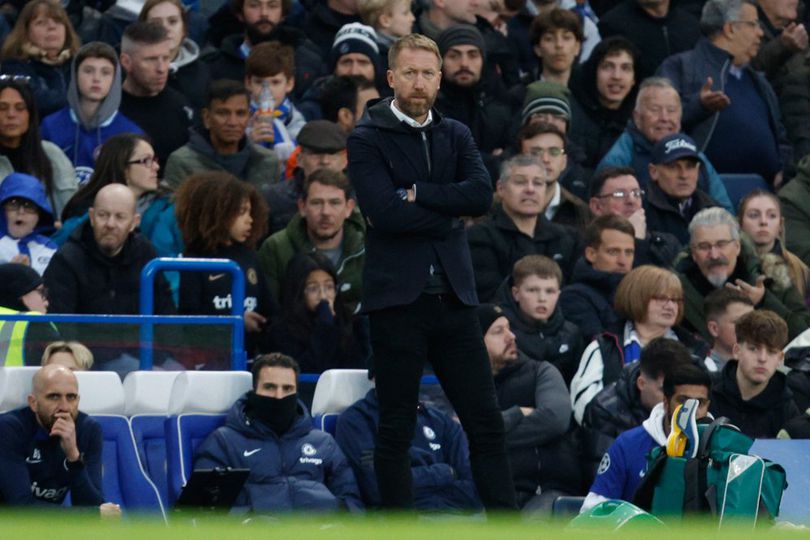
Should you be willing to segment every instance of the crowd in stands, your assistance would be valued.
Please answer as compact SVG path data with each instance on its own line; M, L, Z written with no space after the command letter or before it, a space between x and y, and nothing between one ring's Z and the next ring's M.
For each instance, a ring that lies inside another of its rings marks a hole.
M0 313L137 314L141 268L156 256L232 259L245 272L244 345L253 367L254 389L235 404L226 424L203 445L198 466L248 466L253 471L240 502L257 510L300 508L356 510L380 504L372 460L379 405L374 389L342 415L335 439L312 428L308 411L296 398L299 374L374 366L367 311L379 307L363 301L364 281L398 301L396 278L366 264L366 235L391 228L391 219L414 219L396 229L439 237L446 232L427 215L389 211L374 183L375 166L413 175L413 186L395 193L406 201L440 196L429 188L474 165L467 155L431 168L430 154L457 156L457 150L434 146L430 130L407 117L372 115L393 100L390 48L398 39L416 32L433 39L443 68L431 121L448 120L479 151L495 197L491 209L450 224L467 242L478 296L478 316L506 432L506 445L519 505L530 516L546 515L557 495L587 495L584 509L608 498L631 499L648 449L665 443L673 410L690 397L700 401L699 416L727 416L749 437L798 437L810 411L810 340L810 67L805 5L785 0L416 0L72 0L0 0ZM15 336L0 365L48 365L126 373L138 368L137 331L8 321L0 325L0 336ZM416 507L442 511L479 510L482 504L471 477L467 443L459 424L430 404L420 404L411 453ZM218 271L159 275L154 288L156 314L227 315L232 311L232 276ZM181 352L192 337L175 328L157 329L167 347L155 360L160 369L215 369L216 354ZM398 133L420 130L428 163L417 148L407 161L393 159ZM279 476L305 480L298 499L277 494ZM245 440L280 462L239 457ZM38 379L37 392L52 379L71 381L69 375L53 367ZM28 504L31 497L15 497L0 480L0 503ZM104 503L96 487L85 483L83 496L95 506ZM377 204L373 215L356 200L355 189ZM350 166L346 148L370 157ZM0 436L0 469L11 452ZM394 267L418 264L403 251ZM28 413L15 420L35 430ZM365 141L349 139L361 129Z

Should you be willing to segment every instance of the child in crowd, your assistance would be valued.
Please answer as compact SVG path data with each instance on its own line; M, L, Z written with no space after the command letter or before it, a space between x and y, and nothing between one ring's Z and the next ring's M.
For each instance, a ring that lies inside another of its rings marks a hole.
M4 179L0 187L0 205L4 209L0 221L0 263L14 262L29 265L42 276L58 246L46 236L54 230L54 221L51 207L48 201L43 184L35 177L22 173L12 173Z
M278 42L265 42L253 47L245 62L245 86L251 94L251 113L253 117L248 128L248 133L252 141L274 149L280 161L284 163L296 147L295 139L306 122L304 117L293 104L289 97L295 85L295 66L293 49ZM264 87L268 87L272 100L269 105L272 109L272 132L270 128L270 122L264 122L261 109L267 105L263 103L262 92Z
M548 257L537 255L529 255L520 259L515 263L511 277L507 279L496 294L495 300L501 304L510 323L511 329L516 337L518 349L534 359L548 361L558 368L568 385L576 370L585 345L583 337L577 326L565 320L562 312L557 303L559 298L562 279L562 272L558 264Z
M710 363L706 361L710 371L721 371L728 360L733 359L733 347L737 344L737 340L734 326L737 320L744 315L754 310L754 306L750 298L742 292L728 288L720 288L710 293L704 300L704 312L708 332L712 339L712 346L709 356Z
M268 219L268 208L262 197L251 184L240 180L229 173L219 171L194 174L186 179L175 192L176 218L186 247L183 256L230 259L238 263L245 275L244 317L247 353L251 358L258 350L260 345L259 336L271 311L271 300L263 274L260 270L254 245L266 234ZM179 292L179 313L187 315L230 315L232 307L232 279L228 273L181 272ZM195 359L196 364L204 363Z
M74 166L78 183L83 185L92 175L101 145L114 135L122 133L144 134L142 129L118 111L121 99L121 71L116 52L111 46L100 42L92 42L83 46L73 60L72 69L73 76L69 84L67 94L68 106L44 118L41 125L42 138L56 144L68 157Z
M387 69L387 54L390 47L396 40L411 33L415 17L411 8L411 0L357 0L360 17L365 24L370 26L375 30L377 43L380 47L380 57L384 63L383 67Z

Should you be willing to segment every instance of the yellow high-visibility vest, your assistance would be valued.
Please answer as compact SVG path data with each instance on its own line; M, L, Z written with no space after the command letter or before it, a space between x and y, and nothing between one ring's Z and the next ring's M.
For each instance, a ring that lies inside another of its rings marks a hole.
M24 366L24 340L29 321L4 321L0 320L0 366ZM0 315L6 314L13 315L21 313L15 310L0 306Z

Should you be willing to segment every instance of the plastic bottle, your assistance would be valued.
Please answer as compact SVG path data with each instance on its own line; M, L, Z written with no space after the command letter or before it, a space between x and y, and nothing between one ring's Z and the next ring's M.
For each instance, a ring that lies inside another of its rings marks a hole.
M274 111L275 105L269 85L266 81L263 82L259 100L259 106L256 112L256 120L259 125L266 125L270 128L266 130L269 135L257 140L263 142L274 143L274 136L272 128L275 116Z

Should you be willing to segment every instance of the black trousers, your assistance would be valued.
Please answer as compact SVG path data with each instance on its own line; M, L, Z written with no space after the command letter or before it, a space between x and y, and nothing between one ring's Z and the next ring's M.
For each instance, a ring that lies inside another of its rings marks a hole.
M481 499L486 509L516 509L515 494L506 453L503 421L497 402L488 356L474 307L465 306L453 295L422 295L410 305L389 308L370 313L369 317L380 417L374 457L375 470L383 508L411 508L413 504L412 474L410 469L409 448L414 435L420 379L425 361L430 361L444 391L457 413L469 441L471 469Z

